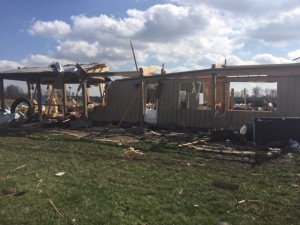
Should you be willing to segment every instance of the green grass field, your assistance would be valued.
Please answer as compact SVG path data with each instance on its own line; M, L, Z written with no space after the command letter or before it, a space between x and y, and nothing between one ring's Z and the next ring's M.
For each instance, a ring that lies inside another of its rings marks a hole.
M300 154L284 155L278 158L267 161L255 166L245 163L241 163L224 160L188 149L180 149L169 144L153 144L141 141L131 145L136 149L140 149L144 154L134 158L126 157L123 150L127 147L116 144L76 138L51 131L15 130L0 129L0 188L5 191L9 186L25 192L22 196L4 193L0 195L0 225L37 224L126 224L130 225L183 224L218 224L225 222L238 225L265 224L300 224L300 166ZM216 187L211 184L216 180L240 185L240 189L234 191ZM55 176L59 172L66 172L61 176Z

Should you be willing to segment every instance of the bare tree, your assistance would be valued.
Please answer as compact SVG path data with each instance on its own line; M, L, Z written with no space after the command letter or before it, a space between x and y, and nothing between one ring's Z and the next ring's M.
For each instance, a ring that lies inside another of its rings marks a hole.
M277 90L275 89L271 89L270 93L270 97L273 98L277 98Z
M257 98L261 96L262 90L262 88L258 86L257 86L252 89L253 95L253 96Z
M234 94L235 97L242 97L241 92L237 91L235 91Z
M270 97L271 95L271 89L267 88L263 90L263 95L267 97Z
M5 89L5 98L14 99L21 97L25 97L25 93L24 93L23 89L15 85L12 84L8 86Z

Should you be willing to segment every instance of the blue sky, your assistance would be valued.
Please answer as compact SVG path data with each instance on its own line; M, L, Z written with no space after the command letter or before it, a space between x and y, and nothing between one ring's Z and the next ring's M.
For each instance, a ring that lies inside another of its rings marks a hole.
M222 64L226 58L228 65L279 63L293 63L292 59L300 56L300 0L275 0L271 1L253 0L149 0L112 0L108 1L100 0L54 0L50 1L34 0L0 0L1 5L0 24L1 31L0 40L0 71L26 66L48 66L52 61L57 60L63 64L72 63L85 63L94 62L105 63L109 66L111 71L122 70L136 70L130 48L131 39L135 49L138 65L144 67L155 66L159 68L163 62L167 72L209 68L213 64Z

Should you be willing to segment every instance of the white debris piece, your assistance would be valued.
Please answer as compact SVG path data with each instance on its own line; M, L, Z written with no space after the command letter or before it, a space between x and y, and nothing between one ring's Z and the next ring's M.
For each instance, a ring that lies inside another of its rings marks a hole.
M59 172L54 175L58 176L62 176L66 173L64 172Z
M125 156L130 157L136 157L138 155L143 155L144 153L139 150L136 150L132 147L128 147L130 148L124 149L124 152Z
M4 125L9 123L12 120L17 119L21 116L17 113L11 113L4 112L0 113L0 125Z
M53 61L49 66L49 67L54 68L56 68L58 72L64 72L64 69L63 68L58 61Z
M240 130L240 134L244 135L247 134L247 126L245 125L241 127Z

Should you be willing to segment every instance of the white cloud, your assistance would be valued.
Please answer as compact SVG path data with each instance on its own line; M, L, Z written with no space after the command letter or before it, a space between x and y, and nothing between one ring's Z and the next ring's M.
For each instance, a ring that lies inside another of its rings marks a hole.
M81 40L82 41L74 41L66 40L68 41L60 42L60 43L56 48L58 55L69 58L76 58L80 57L87 58L93 58L97 56L102 52L101 47L98 42L89 43L89 42Z
M73 32L79 36L83 35L85 37L86 32L88 32L87 35L93 38L100 38L104 35L109 34L116 34L120 37L128 37L135 33L142 25L142 21L135 17L135 16L123 19L117 19L113 17L110 17L106 15L101 15L97 17L88 17L84 15L80 15L76 16L72 16L71 18L73 22ZM133 10L129 11L129 15L136 15Z
M292 60L298 61L299 62L300 61L299 56L300 58L300 49L296 49L295 51L292 51L288 53L288 58Z
M186 7L169 4L155 5L144 11L140 11L135 9L128 9L126 18L115 18L112 16L102 15L95 17L89 17L85 15L77 15L71 17L73 24L69 25L61 21L45 22L39 21L35 22L30 31L32 34L52 37L56 34L60 41L53 54L57 58L65 58L78 61L100 61L111 62L124 65L128 62L132 62L129 40L133 40L138 62L145 63L149 60L154 60L160 63L164 62L181 63L201 63L202 54L206 53L231 54L234 50L242 47L244 44L235 37L229 37L236 32L225 23L222 17L214 10L199 6L195 7Z
M255 64L272 64L287 63L291 63L291 61L285 58L281 57L276 57L270 54L259 54L253 57L253 62L254 60Z
M45 55L35 54L37 55L32 54L28 56L25 59L21 60L21 62L24 66L31 67L36 67L34 66L43 67L47 67L51 62L55 60L54 58Z
M30 35L36 35L50 37L57 38L62 37L68 34L71 30L70 25L62 21L54 20L56 21L46 21L48 22L42 21L38 21L34 22L34 23L28 31Z
M165 5L157 5L150 8L143 13L142 18L144 22L142 29L137 33L137 39L145 41L158 43L165 42L172 42L177 41L187 36L196 34L200 31L204 29L208 23L207 19L203 17L201 11L197 9L193 9L186 7L181 7L173 5L167 4Z
M234 55L228 55L225 57L226 61L226 65L237 65L250 64L254 64L253 62L245 61ZM225 63L225 60L224 61Z
M300 6L300 2L297 0L272 0L272 2L259 0L241 0L243 1L231 0L201 0L201 2L198 0L170 0L170 2L174 2L178 3L182 5L186 5L194 7L201 4L205 4L210 7L217 9L221 11L229 12L239 17L244 17L257 18L274 16L283 11L287 11L292 10Z
M0 71L4 71L8 70L17 69L18 67L22 67L22 64L21 64L17 62L6 60L0 60Z
M164 63L174 66L168 70L188 68L186 70L204 68L208 68L213 64L222 64L226 58L228 63L233 65L289 62L287 58L273 56L267 52L272 47L286 46L291 41L297 42L299 35L297 25L300 21L300 10L296 7L300 7L298 0L274 0L271 4L265 1L257 0L247 0L243 1L229 0L225 1L221 0L205 0L201 1L193 0L172 0L177 4L161 4L155 5L145 10L129 9L126 16L122 18L106 15L102 15L90 17L86 15L72 15L70 24L59 20L45 22L41 21L35 21L29 31L32 34L56 39L58 43L55 49L51 51L51 56L40 56L28 57L22 62L29 63L37 63L35 59L43 63L53 58L74 62L98 62L105 63L115 69L134 68L133 59L129 41L132 40L139 65L156 64L160 65ZM262 52L257 52L256 46L262 46L264 44ZM286 55L291 58L292 52Z
M247 37L257 41L261 41L264 45L271 47L280 47L287 46L292 41L299 42L300 31L298 29L300 21L300 1L296 0L273 0L271 5L269 1L253 0L242 0L244 1L228 0L225 1L221 0L203 0L200 2L196 0L171 0L171 2L175 2L182 5L192 7L201 7L205 4L211 12L214 10L216 15L210 14L210 20L212 20L216 17L221 15L223 18L225 23L235 36L239 36L240 40L242 37L246 43L247 41Z
M21 60L21 64L24 66L29 67L47 67L48 65L54 61L59 61L62 65L76 63L76 61L74 61L62 58L58 58L46 55L36 54L30 54L32 55L28 55L25 59Z
M296 9L296 11L285 13L274 19L263 23L257 24L257 27L249 30L248 34L254 38L261 40L267 44L276 44L287 45L291 41L298 41L300 34L299 27L300 19L300 11Z

